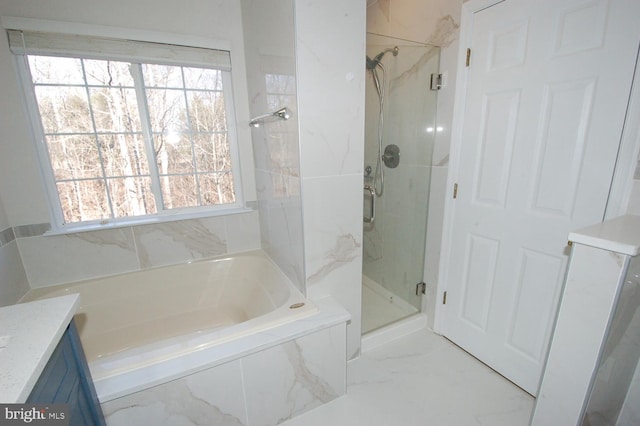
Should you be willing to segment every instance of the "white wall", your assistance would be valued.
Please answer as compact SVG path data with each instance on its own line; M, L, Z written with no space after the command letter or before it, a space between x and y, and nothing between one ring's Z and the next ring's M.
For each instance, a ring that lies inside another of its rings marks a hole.
M9 227L9 223L4 209L4 206L1 195L0 198L0 231L2 231Z
M362 230L362 185L364 150L365 5L364 1L323 0L295 0L295 9L299 115L305 264L308 295L313 299L332 294L351 314L352 318L347 328L347 357L351 358L359 353L361 328Z
M621 205L619 209L613 211L611 217L625 213L629 214L640 215L640 105L640 74L636 73L633 86L629 109L622 139L623 143L621 151L618 155L622 158L636 158L639 160L634 164L630 165L620 173L620 178L623 182L619 185L621 194L613 200L619 200Z
M57 236L41 236L46 226L37 225L50 222L48 209L39 174L35 151L12 56L5 41L0 40L0 127L3 136L0 140L0 193L6 214L6 222L16 230L17 242L30 284L34 287L182 262L198 258L260 248L258 212L242 214ZM255 201L255 182L250 130L248 125L249 115L240 2L233 0L202 1L188 0L178 2L163 0L112 0L108 2L93 0L58 0L54 5L46 0L23 1L15 0L0 0L0 16L71 22L63 30L113 34L134 39L203 45L231 50L233 80L245 199Z
M13 230L8 224L1 196L0 198L0 306L4 306L16 303L29 289L28 281L18 249Z

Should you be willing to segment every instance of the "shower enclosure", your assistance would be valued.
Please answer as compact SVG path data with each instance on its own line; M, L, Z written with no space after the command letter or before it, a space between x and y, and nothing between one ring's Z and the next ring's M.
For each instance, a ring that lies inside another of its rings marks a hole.
M365 173L363 186L364 210L363 303L362 309L363 334L418 312L421 307L421 293L417 286L423 280L428 201L434 137L438 130L435 120L437 92L430 89L431 75L439 72L439 48L431 46L367 33L367 64L367 78L365 114Z

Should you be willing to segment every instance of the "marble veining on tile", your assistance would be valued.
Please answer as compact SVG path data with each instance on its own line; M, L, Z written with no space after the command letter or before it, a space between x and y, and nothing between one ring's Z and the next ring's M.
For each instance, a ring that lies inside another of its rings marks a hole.
M209 404L191 394L187 386L180 381L170 390L163 393L162 400L156 395L156 391L147 392L142 398L135 398L125 407L114 410L107 415L110 425L127 424L136 417L136 409L147 407L152 407L154 411L152 419L146 411L144 416L140 416L139 420L146 423L150 421L154 424L167 424L171 422L180 422L181 424L198 425L212 424L233 426L245 425L239 419L222 411L217 407Z
M363 353L361 357L348 364L348 390L347 395L286 422L282 426L377 426L400 425L406 426L449 425L524 426L528 424L534 399L529 395L442 337L424 329Z
M227 247L224 216L207 218L141 226L134 228L134 232L139 261L142 268L146 268L178 263L191 260L225 254Z
M256 174L266 186L260 188L259 193L260 213L259 218L262 247L299 289L304 292L304 272L301 200L299 195L291 195L280 198L275 196L272 190L274 182L271 178L271 173L259 171ZM288 188L298 188L294 191L299 193L300 182L298 178L288 177Z
M459 23L455 21L459 14L459 10L462 0L453 1L443 0L391 2L390 0L382 0L367 5L367 31L371 33L389 36L444 47L451 45L457 38Z
M444 167L448 166L449 162L450 154L447 154L435 164L435 167Z
M414 78L420 78L419 74L424 72L425 68L428 67L429 63L439 56L440 49L430 46L425 46L424 53L412 62L406 69L401 71L397 76L390 80L389 85L389 91L391 95L398 87L408 83L410 84Z
M436 24L435 30L428 39L427 43L436 46L447 47L456 40L459 27L459 23L456 23L454 19L451 15L446 15L439 19Z
M17 241L26 273L32 288L45 286L138 270L139 266L131 228L119 228L63 235L40 236L25 238L18 238Z
M314 273L308 277L308 284L312 285L333 271L348 263L352 262L360 256L361 252L361 243L351 234L344 234L337 237L334 247L325 253L322 262L322 266Z
M102 404L109 426L137 424L194 425L246 426L239 361L211 369L139 392ZM224 386L215 385L224 382Z
M97 246L105 246L103 247L112 246L127 250L133 250L135 249L131 242L130 235L132 231L128 228L122 228L118 229L71 233L61 237L71 240L78 240Z
M340 395L332 389L329 384L320 377L312 373L307 365L302 353L302 350L297 342L293 342L282 347L293 370L293 378L286 393L289 404L289 408L288 412L276 420L274 424L279 424L295 416L296 414L307 411L319 405L331 401Z
M251 426L261 426L276 425L336 398L345 393L345 326L339 325L319 332L252 355L242 360L247 402L248 422Z
M381 13L389 22L390 18L390 4L391 0L378 0L372 3L372 5L377 3L377 8L380 14ZM371 6L368 3L367 6Z
M290 362L294 369L295 381L301 386L309 391L315 398L324 403L336 398L338 395L334 389L324 380L320 376L313 374L306 364L302 353L302 349L296 341L291 344L284 347L284 349ZM289 394L295 392L295 385L290 388Z

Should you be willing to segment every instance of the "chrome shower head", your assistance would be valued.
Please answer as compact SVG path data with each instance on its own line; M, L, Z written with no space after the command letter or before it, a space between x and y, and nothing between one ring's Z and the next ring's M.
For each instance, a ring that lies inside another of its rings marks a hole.
M389 48L384 50L377 55L372 59L367 56L366 59L366 68L370 70L374 70L380 63L384 55L388 52L392 52L393 56L397 56L399 52L399 48L396 46L393 48Z
M290 114L288 108L286 107L284 107L272 113L272 116L274 116L284 120L288 120L290 118Z
M255 117L250 120L249 125L256 128L260 127L265 121L265 119L276 118L284 120L288 120L291 116L289 109L287 107L283 107L274 112L265 114Z

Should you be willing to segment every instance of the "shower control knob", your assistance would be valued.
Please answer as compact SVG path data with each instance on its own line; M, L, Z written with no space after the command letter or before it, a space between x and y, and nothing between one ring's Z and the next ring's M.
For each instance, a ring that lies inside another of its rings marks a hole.
M391 144L386 147L382 156L382 159L385 165L389 168L395 168L399 165L400 157L400 150L398 146L394 144Z

